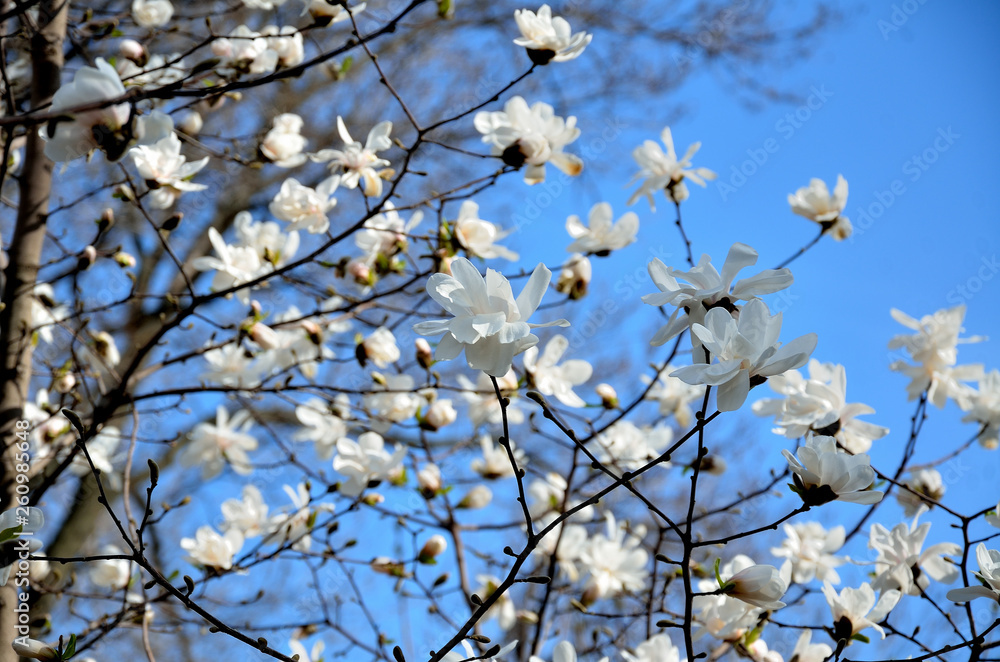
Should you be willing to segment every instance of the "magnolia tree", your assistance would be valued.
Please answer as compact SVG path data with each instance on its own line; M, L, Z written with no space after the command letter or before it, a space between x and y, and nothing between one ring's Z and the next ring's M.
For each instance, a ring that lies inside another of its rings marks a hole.
M17 213L3 219L2 399L2 659L214 659L577 660L708 660L995 659L1000 589L997 495L945 493L939 466L958 454L996 448L1000 429L1000 372L958 363L957 344L983 340L962 334L964 310L891 312L902 328L889 343L915 409L907 430L883 428L871 406L847 401L845 367L816 359L817 332L789 339L768 298L793 284L792 264L817 243L848 238L847 180L813 181L787 197L792 211L815 223L815 239L772 269L760 269L754 247L734 242L726 255L699 255L685 233L681 210L716 174L695 161L698 142L679 155L669 127L633 149L634 162L606 164L606 176L634 186L634 212L601 203L566 220L564 242L547 247L546 264L525 264L504 239L519 227L496 222L488 202L558 177L570 192L589 163L572 110L579 100L553 91L569 61L613 55L628 40L674 44L676 86L688 64L706 55L746 56L767 17L744 2L700 5L669 29L643 4L564 8L573 26L548 6L521 8L439 2L376 3L253 1L192 4L155 0L85 5L47 0L0 3L3 44L3 204ZM651 367L631 366L614 346L586 359L571 334L604 256L654 237L680 247L679 260L649 262L645 293L618 302L663 325L648 341ZM912 462L930 408L959 407L967 426L927 464ZM741 410L773 419L775 439L765 454L751 457L721 424ZM595 77L577 72L575 89L608 97L647 86L649 76ZM894 442L896 462L872 467L868 450ZM882 506L894 500L905 509L901 522ZM642 68L619 57L622 75Z

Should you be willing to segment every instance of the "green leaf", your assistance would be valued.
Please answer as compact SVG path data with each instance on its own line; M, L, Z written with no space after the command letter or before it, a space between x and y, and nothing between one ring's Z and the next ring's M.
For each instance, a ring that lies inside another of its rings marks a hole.
M23 525L19 524L17 526L5 529L0 534L0 544L16 539L23 529Z
M68 660L75 654L77 639L75 634L71 634L69 642L62 656L62 660Z
M858 633L852 636L851 639L857 641L865 643L870 643L870 639L866 636L862 634Z

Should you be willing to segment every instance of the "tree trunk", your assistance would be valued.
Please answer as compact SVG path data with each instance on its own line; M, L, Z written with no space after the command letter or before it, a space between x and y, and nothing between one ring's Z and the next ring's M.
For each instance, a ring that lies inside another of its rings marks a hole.
M23 169L20 175L18 210L16 224L8 249L9 263L5 273L4 308L0 315L0 356L0 452L0 511L14 507L16 479L14 460L16 423L23 418L24 406L29 394L32 361L31 322L32 293L35 286L46 229L53 164L44 154L44 145L36 127L28 127ZM39 4L38 30L31 40L32 64L32 107L37 108L49 102L60 84L69 0L44 0ZM15 573L0 591L0 662L16 662L18 658L10 645L17 634Z

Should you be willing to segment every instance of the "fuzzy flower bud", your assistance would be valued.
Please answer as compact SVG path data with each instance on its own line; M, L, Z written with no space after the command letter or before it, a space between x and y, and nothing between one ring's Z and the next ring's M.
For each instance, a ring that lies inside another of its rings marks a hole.
M418 557L418 562L426 564L431 564L435 563L435 558L446 550L448 545L446 540L441 534L435 534L426 542L420 551Z
M433 363L433 353L429 343L425 338L419 338L415 340L416 359L420 366L428 370Z
M478 509L486 507L492 501L492 492L486 485L478 485L469 490L457 505L458 508L469 509Z
M76 386L76 379L74 375L68 372L69 373L64 374L55 380L54 387L57 392L64 394L68 393Z
M607 409L612 409L617 408L619 401L616 390L609 384L605 383L600 383L595 388L595 392L601 397L603 406Z
M138 42L132 39L123 39L119 45L119 53L124 57L134 62L141 67L145 65L148 61L149 57L147 50Z

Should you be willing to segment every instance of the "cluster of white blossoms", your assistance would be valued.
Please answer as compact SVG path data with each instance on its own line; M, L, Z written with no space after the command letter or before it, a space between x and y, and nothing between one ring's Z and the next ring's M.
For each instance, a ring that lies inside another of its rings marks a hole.
M758 400L752 407L754 413L760 416L774 416L776 424L775 433L790 439L795 439L811 433L835 437L842 447L852 453L864 453L870 449L873 441L888 435L889 429L856 419L859 415L875 413L873 409L863 403L846 403L846 372L842 365L824 364L812 358L809 363L809 379L804 378L797 370L790 370L783 374L774 376L768 380L769 388L786 397Z
M957 365L957 344L981 342L985 337L959 338L967 307L963 304L949 309L943 309L917 320L896 309L890 311L894 320L917 333L910 335L897 335L890 340L889 349L904 349L913 363L900 359L890 364L890 369L901 372L912 380L906 390L910 400L916 399L926 392L927 400L940 409L950 398L964 410L970 409L975 398L975 391L963 382L978 381L984 377L982 364Z
M545 164L550 163L568 175L574 176L582 173L583 163L579 157L563 151L564 147L576 140L580 134L575 117L562 118L556 115L552 106L543 102L536 102L530 108L522 97L516 96L506 102L503 111L482 111L476 114L474 121L475 128L483 135L482 142L492 145L494 154L501 157L505 164L517 168L527 165L524 177L525 183L534 184L545 181Z
M267 74L273 72L279 67L287 68L301 63L305 56L302 32L293 26L266 25L260 32L253 31L245 25L240 25L229 33L228 37L212 40L212 53L222 61L217 70L222 76L233 77L243 74Z

